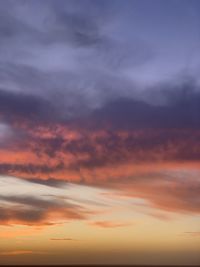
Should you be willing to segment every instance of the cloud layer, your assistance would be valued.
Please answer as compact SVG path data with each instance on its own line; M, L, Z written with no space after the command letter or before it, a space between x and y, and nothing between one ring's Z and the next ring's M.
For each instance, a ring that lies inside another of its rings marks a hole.
M167 42L163 42L163 27L157 20L156 10L149 6L149 12L143 25L137 15L145 13L142 4L105 1L67 1L48 1L48 3L40 1L19 2L1 1L0 32L1 41L0 51L0 183L4 183L4 177L10 176L18 178L30 187L35 188L36 192L30 196L13 194L7 195L1 188L0 201L0 223L50 224L57 223L51 220L55 215L59 220L78 219L85 219L90 212L78 203L67 199L60 198L61 190L70 182L82 187L87 186L115 190L115 196L123 196L133 200L137 198L143 199L154 209L179 213L200 214L200 186L199 182L200 166L200 106L199 61L189 54L197 38L192 29L199 29L195 16L188 13L187 4L183 4L179 10L181 19L177 21L176 14L171 11L167 3L163 4L172 19L162 18L167 26L175 30L171 32ZM43 198L37 191L47 188L56 195ZM106 227L122 225L115 222L111 224L96 220L96 224ZM176 40L177 36L182 40L180 48L170 40ZM83 203L97 203L91 199L85 199ZM184 55L191 59L187 65ZM157 31L149 31L149 24ZM184 26L179 21L184 21ZM138 29L143 29L142 34Z
M84 207L78 199L78 190L76 193L76 187L68 185L67 183L63 183L61 187L53 187L46 184L40 184L10 177L1 177L0 183L1 187L0 192L0 223L4 225L16 224L35 225L52 225L70 220L85 219L87 218L91 211ZM74 196L70 198L70 194L74 194Z

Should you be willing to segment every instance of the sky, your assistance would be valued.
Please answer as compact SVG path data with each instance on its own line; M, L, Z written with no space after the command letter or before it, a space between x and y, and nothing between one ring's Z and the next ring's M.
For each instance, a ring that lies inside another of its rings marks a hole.
M0 220L0 264L119 264L196 265L200 264L200 79L200 2L193 0L145 0L91 0L46 0L0 0Z

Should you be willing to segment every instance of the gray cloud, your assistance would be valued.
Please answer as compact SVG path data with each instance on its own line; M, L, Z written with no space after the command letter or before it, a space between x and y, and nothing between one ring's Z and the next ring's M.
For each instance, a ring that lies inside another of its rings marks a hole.
M28 95L23 93L19 93L11 92L4 90L0 90L0 115L5 121L8 120L12 120L17 118L33 120L44 120L50 118L51 118L52 121L54 118L55 111L49 102L46 100L33 95Z
M20 209L16 210L15 208L0 207L0 224L9 223L9 221L13 221L14 222L17 220L23 223L27 224L31 224L42 221L44 218L44 211L42 210L36 210L32 209L30 210L24 209Z
M0 224L9 224L16 223L28 225L39 224L50 225L58 223L49 219L49 216L55 212L59 216L60 216L66 220L77 219L85 219L85 211L77 205L67 202L61 198L57 198L56 196L51 196L51 200L43 199L40 197L31 197L24 195L19 196L0 196Z
M56 187L61 188L64 186L66 186L69 184L65 181L53 178L45 179L47 180L42 180L38 178L29 178L29 182L38 184L45 185L52 187Z
M117 8L106 2L89 1L74 3L73 1L63 2L48 1L48 4L41 1L30 1L28 2L20 1L16 4L14 1L1 2L2 10L0 36L1 34L0 54L1 58L0 67L1 88L5 88L9 91L18 91L33 95L39 95L49 100L53 101L56 106L61 108L63 113L63 117L75 114L82 114L88 112L88 108L95 107L103 103L112 96L125 94L121 92L122 87L126 95L128 89L132 91L133 84L121 71L132 66L143 64L151 59L152 55L152 51L146 42L138 38L131 40L118 40L109 28L113 28L117 21L116 14Z

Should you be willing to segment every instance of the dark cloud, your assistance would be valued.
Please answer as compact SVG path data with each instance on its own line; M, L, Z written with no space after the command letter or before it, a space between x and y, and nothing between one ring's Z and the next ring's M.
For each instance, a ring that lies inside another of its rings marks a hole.
M34 210L34 209L29 210L25 209L20 209L16 210L16 208L0 207L0 224L5 224L10 222L10 221L14 223L17 221L27 224L33 224L42 221L44 218L44 213L46 213L42 210L37 210L39 209Z
M59 163L54 166L50 166L39 164L18 164L10 163L12 164L6 163L0 163L0 173L3 174L13 173L17 172L22 173L33 174L37 175L39 173L45 173L50 175L52 173L56 171L64 169L64 167L63 163Z
M63 206L64 204L55 199L50 201L37 198L25 196L24 197L22 196L18 197L14 196L0 196L0 200L1 200L17 204L21 204L33 207L39 209L37 210L43 209L47 209L52 207L53 208ZM66 207L67 205L67 204L65 205Z
M200 155L199 145L200 135L199 130L193 129L168 129L164 128L152 129L135 129L117 128L110 127L108 131L102 127L95 131L83 129L66 128L63 125L61 129L57 128L43 127L41 132L38 132L41 126L37 125L30 130L28 127L28 133L26 139L22 138L16 142L12 142L12 147L7 148L7 154L4 149L1 152L2 163L0 163L0 174L6 174L19 175L20 177L29 178L34 182L40 182L36 179L41 175L48 179L45 183L50 185L59 187L63 183L53 182L54 178L59 179L58 175L63 174L65 181L71 178L68 172L73 172L81 174L81 169L90 170L121 165L128 163L136 164L156 162L187 162L188 164L199 161ZM73 130L72 136L69 132Z
M36 119L36 121L45 120L54 120L55 116L55 111L54 109L48 101L36 96L22 93L14 92L3 90L1 88L0 93L0 115L2 119L6 122L7 121L12 121L18 119L18 120L22 119L29 120L34 122Z
M159 92L160 96L166 103L161 105L155 105L139 100L135 100L131 98L116 97L100 107L93 110L89 109L85 105L78 107L78 103L67 101L64 106L53 102L53 98L48 99L34 95L4 90L0 89L0 116L6 121L19 119L23 119L31 121L39 121L41 120L51 122L65 122L76 127L78 125L89 128L107 128L110 126L111 130L123 129L132 130L130 129L158 128L166 128L187 129L185 128L199 129L200 125L200 95L199 90L194 87L193 84L187 85L187 87L183 84L181 88L177 87L162 90L162 85ZM72 102L75 108L71 110L71 114L75 113L75 118L70 118L68 111ZM55 146L61 145L61 139L55 139ZM85 106L86 113L81 111L81 107ZM155 92L153 94L159 94Z
M167 104L159 105L154 105L147 103L143 101L138 101L133 99L127 98L120 98L108 103L104 106L96 110L91 116L90 121L97 127L109 127L111 124L111 128L118 129L135 129L154 128L161 129L165 128L182 129L192 128L199 129L200 127L200 95L199 91L194 91L192 84L186 91L184 87L180 90L174 89L175 92L168 92L167 98L164 93L166 100L170 98Z
M38 178L29 178L28 180L29 182L39 184L48 186L52 187L56 187L61 188L64 186L66 186L69 184L66 181L60 180L54 178L50 178L45 180L42 180Z
M47 225L58 224L55 220L51 218L54 213L56 214L56 219L61 218L66 220L77 219L85 219L85 212L77 205L71 204L66 202L61 199L54 198L50 200L46 200L41 198L37 198L26 196L1 196L0 199L1 203L0 204L0 224L17 224L32 225L36 224Z

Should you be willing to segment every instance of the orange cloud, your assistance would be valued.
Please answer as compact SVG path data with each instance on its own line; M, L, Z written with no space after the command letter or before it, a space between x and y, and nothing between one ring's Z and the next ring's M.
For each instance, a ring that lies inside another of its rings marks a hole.
M114 228L127 226L132 224L130 223L124 223L109 221L96 221L89 224L95 226L96 226L104 228Z
M49 125L39 125L30 129L26 124L22 128L25 133L25 138L15 140L11 140L11 144L7 147L0 148L0 173L14 175L20 177L35 177L47 179L51 177L73 181L79 181L82 172L99 171L106 168L110 169L129 164L137 168L142 165L148 166L152 163L161 164L171 163L184 164L195 164L199 166L200 151L199 147L200 131L196 130L147 130L117 131L113 132L104 130L92 131L94 132L78 129L71 130L69 126L55 125L53 127Z
M60 124L39 124L30 126L27 122L13 124L16 132L21 130L23 134L17 138L13 138L11 142L0 148L0 173L10 175L26 179L31 179L35 178L39 179L48 180L52 179L97 186L117 189L123 194L132 197L136 197L143 198L156 208L177 212L188 212L199 213L199 197L200 193L198 176L200 171L200 131L193 129L157 129L135 130L117 130L113 131L104 129L92 130L81 129L76 126ZM81 216L68 208L67 212L60 210L59 217L66 217L62 215L67 213L69 217L80 218ZM52 217L55 211L46 212L45 218Z
M130 197L135 197L145 199L154 207L160 209L168 211L176 212L191 213L200 213L200 183L199 176L200 172L194 172L190 171L185 173L182 170L175 172L171 171L166 172L149 173L145 175L134 176L113 182L110 181L110 183L121 191L121 194L124 194Z
M15 250L13 251L8 251L0 252L0 256L14 256L28 254L33 254L33 251L31 250Z
M50 238L51 241L79 241L77 239L67 238Z

